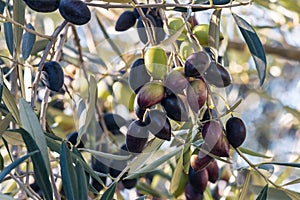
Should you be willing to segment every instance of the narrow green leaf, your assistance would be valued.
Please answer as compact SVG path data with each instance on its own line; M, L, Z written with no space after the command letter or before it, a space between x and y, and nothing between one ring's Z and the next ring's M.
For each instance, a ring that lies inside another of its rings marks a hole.
M100 200L112 200L115 192L117 183L115 182L113 182L109 187L103 194Z
M78 199L78 186L77 177L74 165L73 164L73 160L72 155L65 141L63 141L61 145L60 161L62 180L64 189L68 200L74 200Z
M13 0L13 20L18 23L24 25L25 21L25 2L22 0ZM20 52L21 40L22 40L23 30L20 26L15 25L13 26L14 30L14 39L15 47L17 52Z
M13 114L9 113L5 116L5 118L0 121L0 134L1 136L6 129L7 131L7 129L9 125L12 120L12 115Z
M268 184L266 184L266 185L259 194L257 198L255 199L258 200L267 200L268 190Z
M212 13L209 26L209 30L208 35L209 33L208 44L210 48L211 46L215 54L218 49L219 49L220 35L220 25L221 9L214 9L216 10Z
M14 98L4 83L3 88L3 92L2 99L4 102L4 103L8 109L12 114L17 123L20 124L21 121L20 118L19 110L15 102Z
M184 191L186 185L188 181L188 176L183 170L183 162L182 157L180 157L177 164L173 175L171 181L170 190L171 194L172 194L176 197L180 196Z
M300 163L289 163L275 162L264 162L256 165L258 166L268 164L272 164L277 165L291 167L300 168Z
M242 200L247 199L247 195L249 188L251 174L249 170L247 170L247 172L244 183L243 184L241 191L239 195L239 200Z
M258 153L251 150L243 147L239 147L239 149L241 152L252 156L264 158L273 158L264 154Z
M177 148L177 149L170 152L163 156L151 163L152 164L147 165L139 170L135 171L137 172L132 172L133 174L138 173L136 174L141 174L145 173L150 172L156 169L164 163L169 160L174 156L181 152L182 151L182 147L181 147Z
M0 72L0 101L2 101L3 86L4 82L3 75L3 70L1 67Z
M182 155L183 161L182 163L184 172L187 174L188 174L190 166L190 159L191 155L190 148L191 145L188 144L191 144L192 140L192 129L190 129L187 133L185 141L185 144L182 150Z
M152 196L160 198L160 197L164 197L163 196L162 192L160 192L155 189L151 187L151 185L141 182L138 182L136 186L137 190L143 194L148 194Z
M6 140L9 144L18 145L24 145L24 142L22 137L19 132L17 132L13 130L7 130L2 133L2 138Z
M240 30L244 38L251 53L257 69L260 81L260 85L263 85L266 75L266 58L263 46L258 36L255 31L249 23L242 18L237 15L233 13L232 16L233 14L234 19Z
M44 159L39 147L34 139L31 134L26 131L26 130L21 128L13 131L20 133L21 134L24 141L29 152L33 152L38 150L38 153L32 156L32 161L34 170L35 178L35 179L42 190L46 200L52 200L53 198L52 192L52 188L48 186L51 185L49 178L49 172L47 169L47 165L44 161Z
M21 127L25 129L32 137L35 141L41 152L48 174L50 173L50 165L46 140L41 126L37 117L29 103L27 102L22 98L20 98L19 101L20 112L21 122Z
M16 199L8 195L2 194L0 194L0 199L3 200L14 200Z
M48 39L40 39L42 40L38 40L35 42L31 51L31 54L34 55L41 51L43 51L46 47L49 41Z
M172 35L166 39L160 42L158 46L165 49L169 48L170 44L174 43L181 34L182 36L182 31L184 30L185 26L186 25L182 25L178 30L177 32L176 32Z
M38 152L38 150L37 150L33 152L31 152L17 159L12 163L3 169L0 174L0 183L3 179L3 177L4 179L6 175L10 173L10 171L17 167L18 166L27 159L34 154Z
M299 184L300 182L300 178L296 179L287 183L286 183L282 186L294 185L295 184Z
M300 198L300 193L295 192L290 190L284 189L286 190L283 190L286 194L288 196L293 200L299 200Z
M28 32L25 32L23 36L22 45L22 55L24 60L26 60L29 56L30 55L34 44L36 39L36 35ZM29 29L34 30L35 30L33 26L29 23L25 26Z
M80 149L81 151L85 151L97 156L104 158L107 158L115 160L127 160L131 158L130 154L129 156L124 156L112 154L99 151L97 151L89 149Z
M80 186L78 191L79 199L88 199L88 186L87 177L85 173L84 169L81 164L77 159L75 162L75 169L77 176L77 185Z
M14 44L13 35L13 31L12 24L10 22L6 22L2 25L4 26L4 31L6 44L8 49L11 56L13 56Z

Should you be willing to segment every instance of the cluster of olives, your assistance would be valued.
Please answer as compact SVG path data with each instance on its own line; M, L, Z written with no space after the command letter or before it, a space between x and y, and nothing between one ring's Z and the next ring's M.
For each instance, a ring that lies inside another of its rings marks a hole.
M136 24L136 20L137 21L137 25L136 25L139 37L141 41L145 44L149 41L149 39L147 35L143 21L138 12L135 8L134 11L126 11L121 14L116 22L115 26L115 30L118 31L125 31L132 27ZM150 26L153 25L153 36L155 39L156 43L158 43L164 39L166 34L165 33L163 29L163 22L161 17L157 9L155 8L147 9L149 8L143 8L142 11L145 15L147 19L146 21Z
M82 25L88 23L91 17L91 13L89 9L85 3L83 1L79 0L24 0L27 5L28 6L33 10L39 12L52 12L57 10L58 8L62 17L66 20L76 25Z

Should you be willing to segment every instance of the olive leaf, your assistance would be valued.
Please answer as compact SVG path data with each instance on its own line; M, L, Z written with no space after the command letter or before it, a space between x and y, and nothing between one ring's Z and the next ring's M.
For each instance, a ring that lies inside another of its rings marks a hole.
M23 36L22 45L22 55L24 60L26 60L29 56L32 50L36 39L36 35L29 32L25 32ZM30 23L26 25L27 28L33 30L35 30L33 26Z
M251 53L256 66L260 81L260 85L263 85L266 75L266 58L264 49L262 44L258 36L253 28L249 23L239 16L233 13L233 17L242 34Z
M268 189L268 184L266 184L266 185L262 190L256 199L257 200L266 200L267 199Z

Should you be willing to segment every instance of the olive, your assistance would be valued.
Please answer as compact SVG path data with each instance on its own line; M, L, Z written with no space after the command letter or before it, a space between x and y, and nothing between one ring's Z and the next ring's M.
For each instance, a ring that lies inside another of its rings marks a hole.
M126 11L121 14L116 22L115 26L115 30L118 31L125 31L134 26L136 22L136 19L134 13L131 11Z
M197 172L204 169L205 168L213 161L213 158L208 155L205 154L201 152L199 152L198 156L197 154L193 154L190 159L190 165L193 169L193 170Z
M139 19L138 17L137 28L138 35L139 37L142 42L142 43L146 44L148 41L149 40L147 35L146 30L141 17ZM152 16L148 14L144 15L151 21L154 26L155 28L156 26L156 22L153 16Z
M85 3L83 1L79 0L60 0L59 7L59 11L62 17L66 20L76 25L81 25L85 24L89 22L91 18L91 13L89 9Z
M200 193L196 191L195 190L193 187L190 183L188 183L185 188L185 194L186 200L203 200L204 198L204 197L203 193Z
M134 188L137 183L138 179L136 178L132 178L134 179L122 179L121 181L123 185L126 189L130 189Z
M148 108L158 103L163 99L165 90L164 91L164 87L162 83L158 81L153 81L146 84L141 88L136 97L137 99L137 103L139 106L139 107L143 109Z
M133 11L133 13L136 19L137 19L141 16L140 15L137 10L136 7ZM150 9L146 8L142 8L142 12L145 14L147 14L147 11Z
M218 180L220 172L219 173L219 168L216 161L217 160L213 160L206 168L206 169L208 173L208 179L211 183L215 183Z
M42 81L49 89L54 91L59 92L63 85L64 81L64 74L63 70L61 66L58 62L54 61L49 61L45 63L42 72L42 76L41 74Z
M137 97L134 102L134 111L136 116L141 120L143 120L145 112L146 112L147 108L142 108L138 105L137 101Z
M201 79L196 79L192 81L191 81L189 85L188 86L186 96L187 96L187 100L192 110L197 113L202 107L206 101L207 97L207 88L205 82Z
M115 98L119 104L122 104L127 107L129 111L131 111L133 110L134 102L136 95L131 89L127 80L128 79L121 79L121 80L114 82L114 84L112 86L113 94Z
M154 79L163 80L167 72L167 68L168 58L163 48L155 46L153 46L148 49L147 50L144 57L145 65L148 72Z
M117 114L111 113L105 113L103 116L104 121L108 130L114 133L114 130L119 130L121 127L126 125L127 123L127 121L121 116ZM99 123L101 127L102 127L101 123Z
M210 84L220 88L229 86L231 84L231 80L232 80L231 76L227 70L221 64L214 61L213 60L210 64L210 65L206 71L203 75L204 79Z
M131 89L137 94L141 87L147 83L151 80L151 76L148 73L145 66L143 58L137 58L139 59L135 60L130 69L129 75L128 78L128 82Z
M243 120L237 117L232 117L226 121L226 135L228 140L231 145L235 148L239 147L244 141L246 137L246 128L244 123Z
M194 52L192 44L187 40L183 41L180 45L180 53L181 57L185 60Z
M200 24L193 27L192 33L196 36L196 37L201 45L203 46L207 46L208 44L209 32L208 34L209 30L209 25L207 24ZM223 35L220 31L219 41L220 39L220 41L224 39Z
M157 44L163 40L164 40L166 34L163 28L163 21L157 9L155 8L151 8L151 12L150 10L149 15L150 15L154 18L156 23L155 30L155 34L156 42Z
M184 22L182 18L176 17L172 17L168 19L168 28L171 30L169 30L172 35L179 31L179 30L184 24ZM182 33L177 39L177 40L182 41L187 38L186 33L187 35L187 31L185 27L182 31ZM190 23L189 26L191 26Z
M182 93L183 90L188 86L188 82L185 76L184 75L183 68L181 67L176 67L178 68L174 68L171 72L167 74L165 81L165 87L173 93Z
M204 113L202 117L201 122L205 122L210 120L212 119L216 119L218 117L217 113L214 109L208 108L207 108Z
M144 147L147 142L149 133L148 129L146 128L146 124L140 120L135 120L129 125L128 130L126 136L126 145L129 152L136 153L140 153L143 151Z
M60 1L61 0L24 0L27 6L31 8L33 10L39 12L52 12L58 9Z
M79 132L73 132L67 135L67 139L72 145L76 145L77 143L78 133ZM82 141L80 140L78 145L77 146L77 148L84 148L84 145Z
M201 170L197 172L191 167L190 166L188 175L189 177L189 181L190 183L193 187L196 192L203 193L205 191L208 181L208 173L206 169Z
M203 74L208 68L210 66L211 60L208 54L204 51L200 51L198 52L192 53L186 60L184 68L185 74L186 76L191 77L197 77Z
M181 98L177 95L173 93L163 98L161 104L164 108L166 112L168 117L176 121L180 121L180 122L189 120L188 119L188 109L187 109L185 104Z
M103 173L104 174L108 174L109 172L109 167L98 159L94 157L92 157L91 166L92 164L92 169L96 171L97 172ZM103 187L93 176L91 182L92 185L98 192L103 189ZM103 181L104 185L106 181L106 177L104 176L99 176L99 178Z
M170 141L171 137L171 125L169 120L164 112L157 110L151 109L147 114L146 120L145 122L147 125L148 130L157 137L161 139Z

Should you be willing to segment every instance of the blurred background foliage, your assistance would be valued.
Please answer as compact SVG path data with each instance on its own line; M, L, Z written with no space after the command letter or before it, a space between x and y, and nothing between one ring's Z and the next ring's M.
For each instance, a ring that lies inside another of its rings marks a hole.
M235 110L235 114L245 121L248 133L246 140L243 146L252 150L272 157L271 159L247 156L253 163L268 161L285 162L298 162L300 158L299 144L300 96L300 37L300 26L299 22L300 2L296 1L276 0L254 0L251 5L222 10L221 30L224 36L219 53L223 56L225 65L232 75L233 82L229 87L215 91L224 97L228 105L233 105L241 98L242 102ZM116 20L124 9L118 8L105 9L91 6L92 18L88 24L81 26L76 26L69 24L70 28L63 30L61 37L67 38L63 44L57 44L56 48L63 48L60 61L65 73L65 84L67 89L60 93L51 93L47 115L47 121L53 132L64 139L70 133L78 130L80 118L77 105L82 101L89 101L90 74L95 77L97 90L97 106L102 113L108 112L117 113L129 121L136 116L132 113L133 105L132 96L134 95L127 84L123 84L123 80L127 80L128 70L133 61L140 56L143 46L138 37L136 30L132 29L125 32L116 32L114 28ZM263 86L259 86L259 81L252 58L237 28L231 15L231 11L240 15L255 28L263 44L267 57L267 77ZM221 181L212 186L220 199L238 199L239 194L243 181L248 176L243 176L243 170L236 170L249 165L234 152L231 169L221 161L223 180L230 181L231 185ZM42 14L26 9L25 21L32 24L37 32L50 36L58 25L62 24L63 18L57 12ZM171 179L172 163L154 177L150 188L146 183L146 178L136 187L142 192L150 195L161 193L155 199L165 199L169 198L167 189ZM25 69L31 69L34 75L44 49L47 44L47 39L37 36L31 55L26 61L20 60L24 69L24 73L29 82L29 87L32 82L27 76L32 74ZM111 141L124 141L124 135L116 137L110 134L110 140L97 138L97 133L102 131L97 124L92 124L87 128L95 135L90 135L86 145L92 149L104 151L111 145L116 148ZM10 86L9 81L14 64L13 59L8 50L2 24L1 23L0 44L0 56L6 84ZM295 168L276 165L270 179L280 185L299 178L300 172ZM209 23L212 10L195 12L195 19L200 23ZM15 182L11 181L0 185L2 193L14 191L17 187ZM262 184L251 187L246 196L250 199L255 197L262 189ZM274 189L270 189L270 199L288 199L287 196ZM38 102L36 110L40 110L40 104L44 97L45 87L40 83L38 91ZM21 140L17 135L2 134L10 144L17 144ZM3 158L2 164L7 165L9 159L9 155L3 146L0 151ZM124 199L131 199L135 197L132 190L123 191ZM218 100L218 111L224 112L226 108L223 101ZM294 191L299 191L299 184L293 184L285 187ZM167 16L179 16L180 12L166 11ZM251 180L252 186L257 181L255 173ZM30 102L30 92L22 96ZM49 56L50 61L55 52L53 48ZM86 158L90 161L89 154L85 154ZM82 53L83 60L78 56ZM111 153L118 150L110 149ZM126 133L126 128L120 132Z

